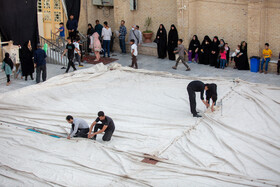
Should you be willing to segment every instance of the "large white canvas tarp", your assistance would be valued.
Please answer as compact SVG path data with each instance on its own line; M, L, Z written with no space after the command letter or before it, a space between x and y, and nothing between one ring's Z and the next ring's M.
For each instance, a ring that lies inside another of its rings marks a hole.
M201 119L193 118L190 112L186 87L189 82L197 78L175 75L169 73L130 69L114 63L108 67L100 64L91 68L57 76L44 83L5 93L0 95L0 151L0 186L241 186L275 186L280 184L280 88L270 86L239 81L234 81L212 78L199 78L206 83L215 82L218 86L218 102L223 104L218 106L214 113L207 112L197 93L197 107L204 115ZM111 141L104 143L101 139L102 135L97 135L97 141L79 138L68 140L64 138L56 138L42 134L28 131L25 126L35 127L66 135L71 126L64 120L68 114L85 119L90 125L95 119L99 110L102 110L115 121L116 129ZM151 157L160 161L155 165L141 162L144 157Z

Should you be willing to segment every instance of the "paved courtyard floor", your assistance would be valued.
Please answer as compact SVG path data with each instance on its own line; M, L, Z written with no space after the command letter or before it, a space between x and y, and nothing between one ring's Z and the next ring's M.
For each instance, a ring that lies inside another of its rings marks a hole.
M137 58L139 68L148 70L157 71L162 71L169 72L173 74L179 74L194 77L218 77L228 79L232 79L239 78L246 81L254 83L259 83L280 86L280 76L273 74L263 74L255 73L248 71L242 71L236 70L230 67L223 70L214 68L207 65L194 64L194 63L189 64L191 68L191 71L184 71L186 69L182 63L179 64L177 70L173 70L172 67L175 63L175 61L171 61L167 59L159 59L153 56L139 55ZM9 86L6 86L6 80L5 73L1 71L0 74L0 93L2 93L35 84L35 79L33 82L29 77L27 82L23 78L21 81L20 76L17 80L11 79L13 83ZM47 64L47 78L50 78L65 72L65 69L61 69L62 66L58 65L51 64ZM131 64L131 56L128 54L124 55L117 52L112 54L112 58L116 58L118 59L117 63L119 63L123 66L127 66ZM94 65L90 64L84 63L84 67L80 68L76 66L78 70L91 67ZM70 68L70 73L72 70Z

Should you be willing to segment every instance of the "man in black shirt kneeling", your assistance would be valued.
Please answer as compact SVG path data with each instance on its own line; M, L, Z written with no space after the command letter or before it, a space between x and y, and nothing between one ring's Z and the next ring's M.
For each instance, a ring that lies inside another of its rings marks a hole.
M97 133L98 134L99 134L103 132L105 132L105 133L102 138L103 141L110 141L115 129L115 126L113 121L110 117L106 116L105 115L103 111L99 111L101 112L98 112L98 117L92 124L89 131L88 138L93 138L91 139L96 140ZM97 124L100 120L103 123L101 124ZM91 133L93 128L94 126L94 133ZM100 130L98 132L98 129L102 129Z

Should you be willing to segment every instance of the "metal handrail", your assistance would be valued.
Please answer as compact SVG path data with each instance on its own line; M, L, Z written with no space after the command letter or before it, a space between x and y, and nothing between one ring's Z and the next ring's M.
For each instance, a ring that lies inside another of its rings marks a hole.
M64 50L62 49L51 41L44 38L45 37L39 36L40 43L43 47L46 43L47 45L47 54L48 58L46 59L47 63L56 64L64 66L68 65L67 64L67 59L66 57L62 57L62 54Z
M88 44L88 40L86 36L79 32L78 33L78 34L81 40L80 40L82 47L82 51L80 51L84 54L87 54L88 52L87 48Z
M51 32L51 40L53 43L56 42L58 35L56 35L56 34L52 32L52 29ZM64 38L59 38L63 41L61 42L67 43L67 40ZM56 44L58 47L62 47L60 46L59 46ZM64 50L64 49L63 48L63 50Z

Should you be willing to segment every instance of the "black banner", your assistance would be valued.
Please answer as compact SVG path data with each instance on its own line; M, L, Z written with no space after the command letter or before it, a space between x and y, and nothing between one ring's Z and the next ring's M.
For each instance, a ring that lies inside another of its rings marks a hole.
M39 40L37 14L37 0L0 0L0 32L3 40L6 41L13 40L15 45L22 45L29 40L31 40L34 49Z
M75 18L78 22L79 21L80 9L80 0L65 0L66 7L67 11L68 18L69 20L70 15L74 15L74 20Z

